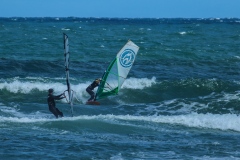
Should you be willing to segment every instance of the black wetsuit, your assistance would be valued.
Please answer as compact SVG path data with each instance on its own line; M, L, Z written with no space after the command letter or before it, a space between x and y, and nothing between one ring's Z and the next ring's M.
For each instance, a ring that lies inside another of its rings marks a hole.
M58 110L59 109L55 107L55 100L59 100L65 98L60 96L62 96L62 94L57 96L55 96L52 94L48 94L48 98L47 99L49 108L49 112L50 110L55 116L57 119L60 115L60 117L63 117L63 113L62 112Z
M88 100L89 101L93 100L95 96L94 97L94 92L93 91L95 87L99 86L99 84L96 79L92 84L87 87L86 90L91 96Z

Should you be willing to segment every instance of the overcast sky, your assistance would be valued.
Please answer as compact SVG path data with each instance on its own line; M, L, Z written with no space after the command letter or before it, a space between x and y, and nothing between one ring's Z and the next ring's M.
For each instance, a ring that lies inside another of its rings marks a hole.
M240 18L240 0L0 0L0 17L67 17L71 16L76 17L97 17L138 18Z

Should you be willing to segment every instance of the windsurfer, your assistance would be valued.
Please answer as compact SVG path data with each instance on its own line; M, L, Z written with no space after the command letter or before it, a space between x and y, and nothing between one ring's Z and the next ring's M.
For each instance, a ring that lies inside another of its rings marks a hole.
M54 96L53 93L54 90L53 89L49 89L48 92L49 92L47 100L49 108L49 111L53 113L54 114L56 118L61 117L63 117L63 113L57 108L56 108L55 104L55 100L59 100L65 98L65 97L64 93L61 94L57 96Z
M95 95L93 91L95 87L99 86L100 82L101 82L101 78L97 79L95 79L92 84L89 85L86 89L86 91L92 96L87 100L89 101L93 101L94 100L95 102L95 96L93 95Z

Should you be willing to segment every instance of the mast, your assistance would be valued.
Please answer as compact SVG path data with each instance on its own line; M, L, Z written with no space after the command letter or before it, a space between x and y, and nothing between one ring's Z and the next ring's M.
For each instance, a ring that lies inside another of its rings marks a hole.
M72 98L73 94L71 88L69 77L69 48L68 37L64 32L63 34L64 44L64 48L65 64L66 80L67 87L68 97L68 102L70 105L71 111L72 117L73 115L73 107Z

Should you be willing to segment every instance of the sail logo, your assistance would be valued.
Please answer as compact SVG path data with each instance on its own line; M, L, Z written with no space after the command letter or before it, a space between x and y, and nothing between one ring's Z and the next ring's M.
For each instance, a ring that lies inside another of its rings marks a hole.
M135 52L133 50L129 49L125 49L121 54L119 58L120 64L124 67L126 68L131 67L134 61L135 57Z

